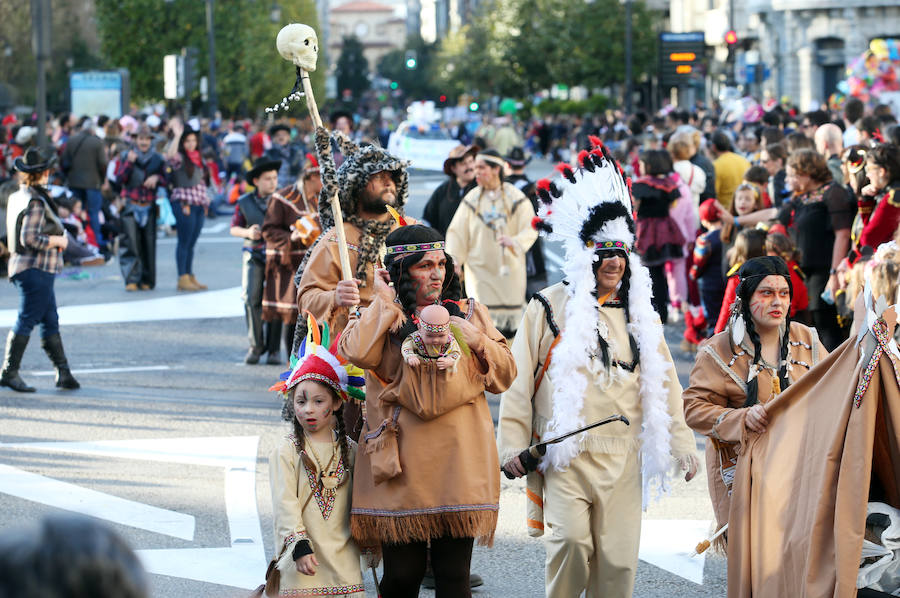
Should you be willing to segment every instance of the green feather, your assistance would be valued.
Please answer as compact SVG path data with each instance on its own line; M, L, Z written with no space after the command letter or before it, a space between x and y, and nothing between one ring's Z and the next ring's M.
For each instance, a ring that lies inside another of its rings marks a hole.
M322 328L321 339L321 346L327 349L330 349L330 337L329 328L327 322L323 322Z
M449 326L454 337L457 341L462 351L467 357L471 356L471 351L464 339L461 331L454 323Z
M352 387L348 387L347 394L354 399L360 402L364 402L366 397L364 388Z

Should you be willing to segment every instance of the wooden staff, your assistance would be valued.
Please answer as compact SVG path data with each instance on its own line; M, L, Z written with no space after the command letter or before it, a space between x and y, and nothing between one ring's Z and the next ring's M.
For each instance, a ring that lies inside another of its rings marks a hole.
M337 191L330 200L335 227L337 234L342 275L342 280L351 280L355 278L351 268L349 258L349 252L344 229L342 211ZM308 107L313 124L316 129L323 127L323 125L313 93L313 91L308 72L304 69L297 67L301 72L301 80Z

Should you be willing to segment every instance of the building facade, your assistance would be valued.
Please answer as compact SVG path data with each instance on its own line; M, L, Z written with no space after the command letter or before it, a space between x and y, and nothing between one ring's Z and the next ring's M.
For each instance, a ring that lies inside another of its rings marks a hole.
M363 45L363 53L367 60L371 72L375 71L379 59L391 51L405 47L407 32L407 23L405 18L399 16L392 6L368 0L353 0L353 1L330 7L330 18L329 60L332 68L336 65L340 55L344 37L356 36Z
M672 31L703 31L711 51L709 74L712 95L723 84L726 74L728 50L723 37L730 28L735 30L738 40L735 49L736 80L757 97L788 98L805 110L827 101L845 75L846 68L869 47L870 41L880 38L900 38L900 3L896 0L671 0L669 8Z

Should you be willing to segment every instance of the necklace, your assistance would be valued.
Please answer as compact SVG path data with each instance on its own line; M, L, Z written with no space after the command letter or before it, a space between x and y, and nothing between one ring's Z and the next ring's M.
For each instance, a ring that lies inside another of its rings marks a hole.
M309 442L305 443L310 455L315 463L318 470L318 483L321 487L321 491L323 496L328 499L333 499L340 481L341 474L339 466L340 462L339 458L334 470L330 469L335 460L339 450L336 440L332 439L332 452L329 460L325 467L322 466L321 461L315 449L313 440L306 434L307 441Z

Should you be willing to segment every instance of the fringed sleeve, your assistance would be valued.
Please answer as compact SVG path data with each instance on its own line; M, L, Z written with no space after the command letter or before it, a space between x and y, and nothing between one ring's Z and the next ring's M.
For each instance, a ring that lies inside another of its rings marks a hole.
M683 404L685 420L688 426L696 432L715 439L730 442L741 442L744 430L745 409L728 407L728 397L746 394L736 385L740 380L737 376L721 359L709 342L702 347L690 376L689 388L683 392Z
M531 445L534 424L533 420L534 412L532 401L536 376L540 369L541 356L539 352L546 325L542 305L533 299L528 305L513 341L511 353L516 364L517 374L511 385L503 394L501 398L498 428L498 450L501 463L504 464Z
M535 216L535 212L531 203L523 193L514 187L512 188L517 194L514 204L520 199L525 201L520 201L513 212L510 217L509 234L522 252L527 252L535 242L538 236L538 231L532 227L532 221Z
M376 294L371 304L366 308L362 310L359 318L351 317L339 340L338 350L340 354L350 362L361 368L379 373L379 368L382 364L382 359L389 332L398 329L404 320L404 315L399 305L394 302L387 302L380 295Z
M275 533L275 548L278 558L278 568L283 570L292 566L295 548L304 541L310 553L313 549L302 518L302 505L297 493L300 462L296 449L291 441L285 439L272 453L269 458L270 482L273 505L273 518Z
M697 451L696 440L693 432L685 422L685 412L681 386L677 374L669 349L664 338L658 348L665 361L671 364L668 376L668 410L671 417L670 431L671 437L670 445L673 457L680 458L689 455L695 455Z
M512 383L516 375L516 364L513 358L505 337L494 327L486 307L479 303L475 303L475 313L470 321L483 332L485 337L481 350L475 352L481 373L486 377L484 387L486 391L497 394L504 392Z
M332 330L340 330L347 319L347 308L336 306L336 287L341 278L340 261L337 244L321 237L314 247L303 272L297 291L297 301L301 319L305 317L305 312L309 312L320 322L327 322Z

